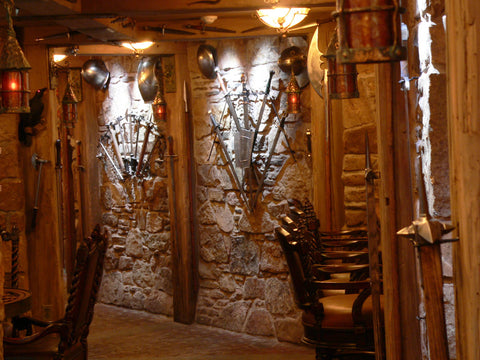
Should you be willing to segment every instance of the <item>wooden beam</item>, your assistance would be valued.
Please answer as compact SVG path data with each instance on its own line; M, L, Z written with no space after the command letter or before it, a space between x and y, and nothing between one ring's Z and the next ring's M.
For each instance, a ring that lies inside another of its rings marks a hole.
M453 224L457 227L457 234L460 238L459 242L453 246L454 258L454 270L456 297L456 339L457 359L468 360L480 359L480 326L480 248L477 243L480 232L480 209L478 205L480 190L480 183L478 175L480 171L480 91L478 81L480 74L480 60L477 55L480 45L478 22L480 18L480 3L466 0L446 0L447 27L447 50L448 108L451 199Z
M418 294L416 286L416 276L415 257L413 247L406 241L399 240L395 232L405 226L410 224L413 219L412 210L412 186L407 171L410 167L408 140L409 135L405 111L405 99L398 86L399 72L399 64L394 63L375 65L377 84L376 92L377 104L376 120L380 177L380 187L379 196L385 303L385 329L386 355L389 360L404 359L421 359L420 330L417 318L418 310Z

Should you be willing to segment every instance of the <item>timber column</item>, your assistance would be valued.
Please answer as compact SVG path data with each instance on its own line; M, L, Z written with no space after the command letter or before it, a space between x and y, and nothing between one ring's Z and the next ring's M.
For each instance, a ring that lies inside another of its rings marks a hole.
M480 270L480 249L479 245L480 223L480 208L479 204L480 184L480 91L478 81L480 74L480 60L478 53L480 42L478 23L480 19L480 6L477 1L459 0L446 0L447 27L447 87L450 158L450 172L452 219L460 240L453 246L454 258L454 274L457 316L456 333L457 359L468 360L480 359Z
M167 110L167 135L169 171L169 201L173 267L172 271L173 279L173 308L175 321L188 324L194 322L198 289L198 262L197 241L195 219L195 175L193 159L193 136L188 99L188 86L184 80L188 74L182 69L187 69L186 54L180 56L175 56L175 67L178 71L176 75L176 93L166 94Z

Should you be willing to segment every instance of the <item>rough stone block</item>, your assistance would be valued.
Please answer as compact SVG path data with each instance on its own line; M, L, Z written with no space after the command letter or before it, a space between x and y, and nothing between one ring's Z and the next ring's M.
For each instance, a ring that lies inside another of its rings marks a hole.
M244 298L247 299L265 299L265 281L264 279L260 279L256 277L249 277L245 280L244 289Z
M262 248L260 266L260 270L266 272L275 273L288 272L288 268L280 245L278 242L268 241L264 241Z
M217 319L214 319L214 323L212 325L218 326L218 327L232 331L241 332L243 329L249 307L249 303L242 301L227 305L224 309L221 310L219 315Z
M230 271L234 273L246 275L253 275L258 274L259 268L259 250L257 245L253 242L248 240L243 236L232 237L232 245L230 265Z
M286 318L275 321L275 325L277 337L277 339L281 341L285 341L295 343L299 343L303 336L303 327L301 323L301 319L299 318L296 319L292 318Z
M273 320L270 313L264 309L253 309L248 315L246 321L245 328L245 332L252 335L269 336L274 336L274 331Z
M294 307L293 298L290 289L289 285L285 282L283 282L278 279L273 277L266 280L265 294L265 298L266 306L268 311L273 314L284 315L289 313L293 311Z

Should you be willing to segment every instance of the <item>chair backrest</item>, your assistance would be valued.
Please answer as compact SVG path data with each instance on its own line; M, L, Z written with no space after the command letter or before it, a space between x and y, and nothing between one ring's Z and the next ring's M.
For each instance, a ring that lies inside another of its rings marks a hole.
M68 346L84 339L87 337L89 326L92 320L94 308L103 273L103 266L107 243L107 239L106 234L100 234L100 225L97 225L90 236L83 241L77 249L75 265L64 321L70 324L71 330L66 345Z

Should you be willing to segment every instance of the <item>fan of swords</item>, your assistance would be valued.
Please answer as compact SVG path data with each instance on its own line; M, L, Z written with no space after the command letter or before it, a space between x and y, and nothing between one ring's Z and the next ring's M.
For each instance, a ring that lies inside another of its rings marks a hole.
M281 132L283 132L286 140L287 146L295 162L295 157L284 129L287 114L279 114L273 101L269 102L278 123L278 125L272 145L269 150L266 162L260 176L257 173L253 159L255 146L260 129L266 104L270 101L269 97L271 83L274 73L273 69L270 72L257 120L250 119L248 113L250 91L247 88L245 75L242 75L242 92L240 96L244 114L243 125L240 122L230 94L227 90L224 81L219 72L218 68L216 68L216 74L232 119L235 124L236 130L234 134L234 145L235 163L233 162L227 147L226 141L221 131L220 126L213 113L209 110L209 114L215 133L215 137L220 145L233 177L236 185L245 204L250 212L254 210L265 181ZM241 182L237 174L237 168L243 175ZM253 185L256 181L257 186L255 191ZM212 148L216 142L215 139Z
M101 137L99 143L100 154L96 157L103 159L107 159L108 163L112 166L118 178L123 181L127 177L137 177L141 178L150 175L150 159L154 150L157 145L163 138L152 120L153 114L145 115L128 114L128 110L124 116L120 116L106 125L107 130Z

